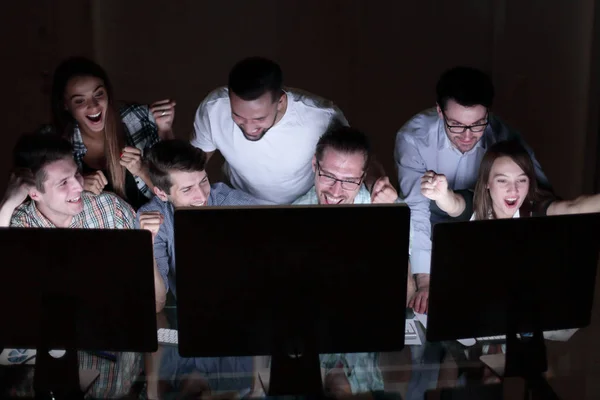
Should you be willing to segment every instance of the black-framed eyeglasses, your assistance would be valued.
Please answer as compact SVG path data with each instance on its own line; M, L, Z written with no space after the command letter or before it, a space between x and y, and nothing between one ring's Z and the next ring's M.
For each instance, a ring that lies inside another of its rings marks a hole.
M348 191L353 191L357 189L362 183L365 173L359 178L358 177L358 182L347 180L339 179L328 174L323 173L320 166L319 161L316 162L317 168L317 173L320 181L326 185L330 186L334 186L336 182L340 182L342 189Z
M452 133L458 133L456 134L464 133L467 129L471 131L476 133L484 131L488 124L488 119L489 111L485 117L486 122L481 124L466 125L449 125L445 114L442 110L443 120L444 118L444 123L448 130Z

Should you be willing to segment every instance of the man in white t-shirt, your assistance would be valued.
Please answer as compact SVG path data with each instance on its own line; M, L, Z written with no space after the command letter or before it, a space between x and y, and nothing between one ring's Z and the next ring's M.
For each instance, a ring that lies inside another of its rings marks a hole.
M218 149L225 159L224 172L232 186L268 203L275 204L289 204L311 188L314 178L311 162L315 147L320 137L333 122L348 124L343 114L332 102L302 91L283 87L282 71L276 63L265 58L253 57L238 62L230 72L228 87L221 87L211 92L198 107L194 124L195 135L191 143L206 152L209 158Z

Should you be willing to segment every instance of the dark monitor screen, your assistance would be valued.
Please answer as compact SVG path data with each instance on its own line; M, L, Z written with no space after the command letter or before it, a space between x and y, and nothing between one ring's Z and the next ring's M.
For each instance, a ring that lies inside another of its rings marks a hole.
M432 341L479 337L506 334L509 325L517 332L543 331L583 327L590 323L600 244L600 213L561 216L441 223L434 226L428 318L427 339Z
M84 350L137 351L152 351L157 350L156 317L151 236L148 231L107 229L15 228L1 228L0 233L0 253L2 257L2 289L0 293L0 301L3 305L2 320L0 331L0 347L36 348L41 344L50 348L75 348Z
M290 206L231 208L227 207L204 207L200 209L180 209L175 211L175 240L177 267L176 279L178 299L179 348L181 356L235 356L270 355L279 346L289 350L290 354L308 347L319 353L389 351L402 349L404 335L410 213L408 207L401 205L353 205L349 206Z

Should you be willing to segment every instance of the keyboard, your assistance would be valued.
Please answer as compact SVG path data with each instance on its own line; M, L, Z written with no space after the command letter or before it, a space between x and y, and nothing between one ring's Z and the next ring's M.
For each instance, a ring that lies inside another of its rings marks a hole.
M498 341L504 341L506 340L506 336L504 335L497 335L497 336L477 337L476 340L482 342L486 342L491 341L489 342Z
M478 342L484 345L495 344L500 344L506 341L506 335L498 335L496 336L492 336L473 338L458 339L457 341L466 347L470 347L474 345Z
M405 340L408 339L415 339L418 335L418 331L417 333L416 327L413 320L411 319L412 320L407 319L406 321L405 328Z
M422 342L420 338L415 324L416 320L410 319L405 319L405 333L404 344L408 346L411 345L422 345Z
M178 331L173 329L169 329L161 328L157 330L158 339L158 343L161 345L166 345L177 346L178 342Z

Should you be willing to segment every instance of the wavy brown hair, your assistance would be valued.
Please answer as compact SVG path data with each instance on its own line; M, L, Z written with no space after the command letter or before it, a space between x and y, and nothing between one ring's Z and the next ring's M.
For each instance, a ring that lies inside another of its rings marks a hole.
M112 86L104 69L94 62L84 57L73 57L63 61L56 69L54 73L51 96L51 107L54 126L59 134L71 141L76 122L69 111L65 109L65 90L68 83L74 77L94 77L103 81L108 100L108 105L105 116L104 139L104 151L107 165L108 179L116 194L126 199L125 190L125 182L126 170L119 164L121 151L125 146L125 137L122 122L114 102Z
M504 157L508 157L518 165L522 169L529 180L529 190L524 202L523 206L531 208L532 203L538 200L541 194L537 184L534 165L532 160L528 152L522 144L517 140L510 140L496 143L489 148L483 158L480 166L473 199L475 216L475 220L490 219L488 218L497 219L492 204L492 200L487 186L492 168L495 161L499 158Z

